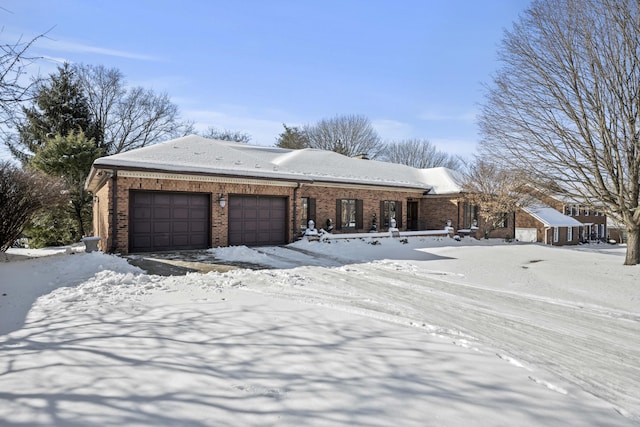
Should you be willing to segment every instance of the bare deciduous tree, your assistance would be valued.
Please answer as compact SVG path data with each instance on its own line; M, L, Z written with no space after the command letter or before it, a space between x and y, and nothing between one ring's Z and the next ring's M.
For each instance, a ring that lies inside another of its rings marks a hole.
M36 213L46 208L51 208L64 202L66 198L63 192L64 187L59 180L35 171L25 171L16 165L5 161L0 163L0 253L5 252L20 235L23 229Z
M13 43L6 43L0 44L0 130L6 132L8 126L13 124L16 114L20 111L19 104L29 98L31 87L37 83L36 79L27 81L24 76L26 68L38 58L28 56L27 51L43 34L28 41L20 39Z
M424 168L445 167L455 170L461 170L463 164L460 158L438 150L435 145L424 139L410 139L387 143L380 159L389 162L402 164L417 168Z
M103 66L81 65L75 66L83 86L94 121L99 124L102 131L102 138L99 147L107 155L135 149L194 132L191 123L181 121L177 105L172 102L167 94L157 94L152 90L141 87L126 88L123 74L115 68L109 69Z
M506 215L511 215L519 209L531 204L531 198L525 187L527 182L519 170L508 170L493 162L477 159L469 165L463 176L462 188L467 201L478 207L478 213L481 218L482 233L486 236L489 232L497 228Z
M627 226L628 240L625 264L634 265L640 262L640 29L639 3L623 0L539 0L532 4L510 31L506 32L500 52L502 66L489 89L487 99L479 119L483 137L481 153L522 169L538 188L559 187L568 196L592 205Z
M224 129L225 130L220 130L214 127L210 127L201 135L206 138L221 140L226 141L233 141L243 143L249 143L252 139L250 135L247 133L239 131L235 131Z
M368 118L361 115L343 115L328 119L323 119L314 125L306 125L303 130L309 141L309 147L314 148L332 151L351 157L358 155L365 155L373 159L380 155L384 147L377 132L373 128Z

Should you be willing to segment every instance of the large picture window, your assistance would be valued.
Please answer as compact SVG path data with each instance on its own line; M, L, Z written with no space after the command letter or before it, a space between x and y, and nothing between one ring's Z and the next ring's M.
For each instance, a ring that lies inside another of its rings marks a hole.
M336 229L340 230L341 229L354 230L363 228L363 205L362 200L356 199L338 199L336 205Z

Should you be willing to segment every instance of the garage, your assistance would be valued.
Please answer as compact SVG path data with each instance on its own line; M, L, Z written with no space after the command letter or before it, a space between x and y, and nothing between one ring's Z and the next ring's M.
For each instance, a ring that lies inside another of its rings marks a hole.
M229 245L244 245L248 246L267 245L277 245L286 243L286 198L282 197L264 196L230 195L229 200Z
M515 237L517 241L524 242L537 242L537 228L516 228L515 233Z
M201 193L163 192L159 191L130 191L130 252L146 252L176 250L204 249L209 247L210 195Z

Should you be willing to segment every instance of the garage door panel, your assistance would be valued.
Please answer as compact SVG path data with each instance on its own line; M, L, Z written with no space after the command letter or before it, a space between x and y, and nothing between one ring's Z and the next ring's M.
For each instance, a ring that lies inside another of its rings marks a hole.
M164 222L155 221L157 222L153 222L153 232L156 233L171 233L172 223L168 221L162 221Z
M210 198L208 194L195 193L131 191L131 220L130 251L139 252L186 249L203 249L209 247Z
M147 193L133 193L132 196L132 202L136 205L140 206L151 205L153 201L153 198L151 194Z
M133 218L138 219L147 218L151 218L151 208L145 207L137 207L133 209Z
M179 235L174 234L173 237L171 246L179 249L186 246L189 246L190 242L189 236L185 234L182 235L178 234Z
M150 220L146 219L140 219L142 220L132 221L132 229L131 227L132 232L151 232L152 223Z
M171 202L171 194L169 193L165 193L155 192L157 193L153 193L153 204L157 206L160 205L169 205Z
M191 223L191 226L190 231L193 233L201 233L206 235L207 229L207 227L205 223Z
M189 218L194 219L198 219L203 220L207 218L208 216L208 210L203 208L196 207L194 208L192 207L189 212L190 212Z
M188 233L189 231L189 222L187 221L175 221L173 222L172 223L172 231L174 234L177 233Z
M197 235L191 234L190 237L190 246L208 246L208 240L206 235Z
M156 219L167 220L171 219L171 213L172 215L171 208L169 207L163 207L165 206L159 207L157 206L153 208L153 218Z
M162 249L170 247L170 235L167 233L158 233L153 235L153 245L157 247L159 248L157 249Z

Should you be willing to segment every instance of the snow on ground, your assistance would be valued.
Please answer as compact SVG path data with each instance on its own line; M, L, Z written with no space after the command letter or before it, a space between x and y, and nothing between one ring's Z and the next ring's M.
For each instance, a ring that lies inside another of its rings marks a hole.
M575 425L607 426L636 425L640 420L640 267L623 267L624 246L594 245L566 248L483 241L415 237L404 243L396 239L359 239L327 243L302 241L283 247L211 249L204 254L213 261L241 262L272 267L264 270L241 269L228 272L165 277L149 275L116 256L59 249L43 257L40 251L10 250L10 262L0 262L0 425L172 425L215 426L312 425L422 426Z

